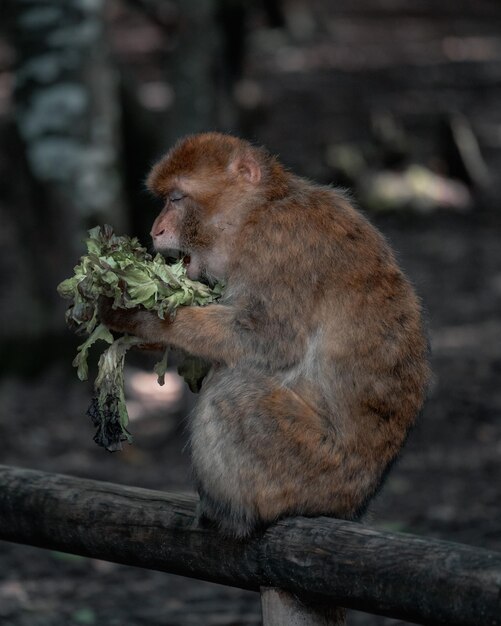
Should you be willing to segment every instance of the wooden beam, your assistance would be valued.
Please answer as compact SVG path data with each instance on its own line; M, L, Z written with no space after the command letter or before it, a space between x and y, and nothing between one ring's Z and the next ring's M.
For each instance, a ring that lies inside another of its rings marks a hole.
M0 466L0 539L163 571L258 591L261 586L279 588L296 595L305 604L327 603L431 625L478 626L501 626L501 554L463 545L397 533L378 531L363 525L329 518L294 518L281 521L259 536L246 541L232 540L199 525L196 518L196 498L5 466Z

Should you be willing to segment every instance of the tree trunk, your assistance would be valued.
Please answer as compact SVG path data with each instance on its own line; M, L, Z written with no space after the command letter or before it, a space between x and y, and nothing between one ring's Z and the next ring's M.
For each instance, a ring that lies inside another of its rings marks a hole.
M104 32L104 0L64 2L53 0L25 0L11 4L15 30L13 39L17 56L15 99L17 128L24 144L26 160L35 190L26 209L17 213L15 221L22 249L17 253L31 259L32 271L39 289L40 317L37 331L61 329L62 318L54 314L54 308L60 309L55 291L57 283L69 274L83 250L82 241L88 228L98 222L109 222L120 232L126 227L119 162L117 78L108 54Z
M220 57L221 35L216 17L216 0L183 0L179 5L178 27L176 44L167 61L166 78L173 87L175 98L165 138L166 147L170 147L175 140L187 134L215 130L220 124L219 102L221 97L218 75L218 58Z

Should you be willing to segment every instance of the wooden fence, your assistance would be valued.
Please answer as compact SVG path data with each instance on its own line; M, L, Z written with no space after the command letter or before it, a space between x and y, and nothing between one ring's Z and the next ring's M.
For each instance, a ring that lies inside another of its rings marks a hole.
M323 608L337 605L429 625L476 626L501 626L501 554L460 544L428 539L406 534L375 530L360 524L328 518L293 518L281 521L259 536L246 541L227 539L213 530L200 527L195 519L197 498L0 465L0 539L152 569L262 592L265 623L271 625L332 624Z

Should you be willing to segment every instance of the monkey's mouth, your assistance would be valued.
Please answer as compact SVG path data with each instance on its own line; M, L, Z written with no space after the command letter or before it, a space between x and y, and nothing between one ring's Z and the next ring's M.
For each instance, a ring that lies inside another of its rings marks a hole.
M210 279L205 276L205 271L200 265L200 261L196 254L194 259L192 253L184 249L170 248L161 250L162 255L166 258L167 263L175 263L181 261L190 279L199 281L210 286Z
M159 250L168 262L174 263L182 260L185 267L188 267L191 261L191 255L185 250L180 249L176 248L169 248L165 249Z

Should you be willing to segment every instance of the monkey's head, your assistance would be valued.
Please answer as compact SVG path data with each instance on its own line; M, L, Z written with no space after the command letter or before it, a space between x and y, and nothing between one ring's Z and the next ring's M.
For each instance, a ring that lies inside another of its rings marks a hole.
M173 250L179 251L185 258L188 276L193 279L204 277L223 280L227 277L238 233L249 211L279 191L281 179L285 177L285 171L267 152L235 137L217 133L204 133L182 139L154 166L147 179L147 186L156 195L163 199L164 206L154 222L151 233L155 249L164 253Z

